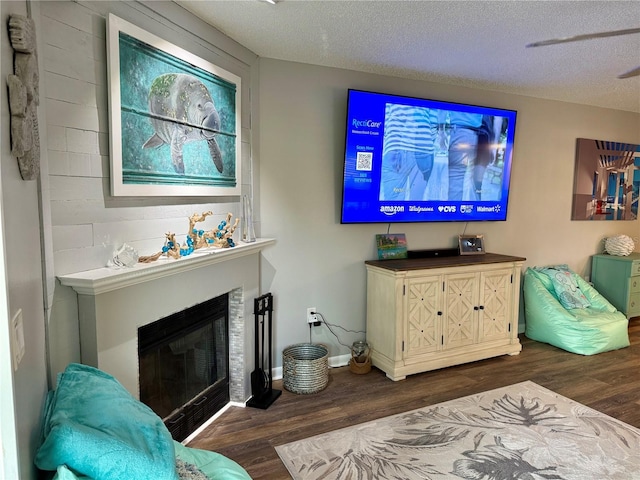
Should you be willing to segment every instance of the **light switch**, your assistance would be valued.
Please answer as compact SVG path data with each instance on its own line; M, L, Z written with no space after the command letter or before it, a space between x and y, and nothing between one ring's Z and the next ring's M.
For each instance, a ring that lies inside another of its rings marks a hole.
M16 371L20 362L23 357L25 352L24 331L23 325L22 310L18 309L11 322L11 344L13 364L14 371Z

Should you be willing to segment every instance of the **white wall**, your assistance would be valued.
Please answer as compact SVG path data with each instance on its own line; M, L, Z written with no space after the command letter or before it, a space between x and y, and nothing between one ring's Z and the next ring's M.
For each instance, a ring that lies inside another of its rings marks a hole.
M602 252L602 238L615 233L629 234L640 248L639 221L613 222L570 221L576 139L580 137L635 143L640 143L640 115L624 112L485 91L267 59L260 59L259 145L262 235L278 239L276 246L265 251L262 289L274 292L277 364L281 366L281 350L290 344L309 340L309 331L305 319L306 307L316 307L328 321L352 330L363 330L365 326L365 260L375 259L374 234L387 232L388 225L341 225L339 219L347 89L352 88L518 110L508 218L506 222L438 224L399 224L391 226L391 232L405 232L410 249L450 248L456 246L458 233L484 233L487 251L527 257L525 266L566 263L582 275L590 274L590 255ZM348 353L324 327L313 328L313 340L330 344L330 356ZM349 345L363 335L342 332L334 329L343 344Z
M47 388L44 305L39 198L39 186L37 181L23 181L19 172L17 159L11 155L7 91L6 86L1 89L2 134L1 143L2 229L4 240L4 267L0 271L0 275L6 275L6 282L1 282L6 289L0 297L0 358L2 365L0 369L0 419L4 469L7 479L36 478L33 457L39 441L41 411ZM1 2L2 23L1 32L2 81L6 82L6 75L13 73L13 51L8 40L7 22L10 14L26 15L27 9L25 2ZM11 376L11 364L7 365L7 335L9 321L18 311L22 310L24 330L25 354L16 371ZM40 27L37 4L32 7L36 28ZM44 117L40 109L40 124L44 125ZM46 152L44 158L44 167L46 172ZM46 135L46 126L40 131Z

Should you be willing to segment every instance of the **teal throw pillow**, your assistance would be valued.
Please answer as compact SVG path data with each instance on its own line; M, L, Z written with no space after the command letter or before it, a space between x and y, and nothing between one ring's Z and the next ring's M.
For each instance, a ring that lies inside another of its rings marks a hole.
M565 309L587 308L592 305L580 289L572 271L565 265L558 265L556 266L538 269L547 275L551 280L556 297Z

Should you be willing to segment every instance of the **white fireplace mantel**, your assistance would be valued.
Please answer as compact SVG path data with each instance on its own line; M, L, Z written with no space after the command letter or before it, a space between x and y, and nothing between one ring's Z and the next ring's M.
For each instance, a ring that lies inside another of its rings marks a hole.
M263 238L251 243L239 242L234 248L209 248L197 250L188 256L177 259L162 257L151 263L139 263L130 268L102 268L58 276L61 284L73 288L78 294L96 295L188 271L231 260L256 253L266 247L275 243L275 239L267 239Z
M151 264L138 264L130 268L103 268L58 276L60 283L77 291L81 362L97 367L115 376L134 397L139 398L138 370L138 329L174 313L228 292L235 300L230 299L230 393L232 402L244 402L250 395L251 353L254 347L253 299L260 295L260 254L263 249L275 243L275 239L261 239L249 243L239 242L236 247L220 249L210 248L198 250L188 256L178 259L161 258Z

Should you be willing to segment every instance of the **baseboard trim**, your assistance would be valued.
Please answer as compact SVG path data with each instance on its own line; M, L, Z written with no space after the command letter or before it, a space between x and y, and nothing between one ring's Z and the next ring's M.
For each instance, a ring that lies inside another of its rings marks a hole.
M240 407L245 408L245 402L229 402L193 432L185 439L181 443L184 445L186 445L195 438L210 425L220 416L232 406Z

